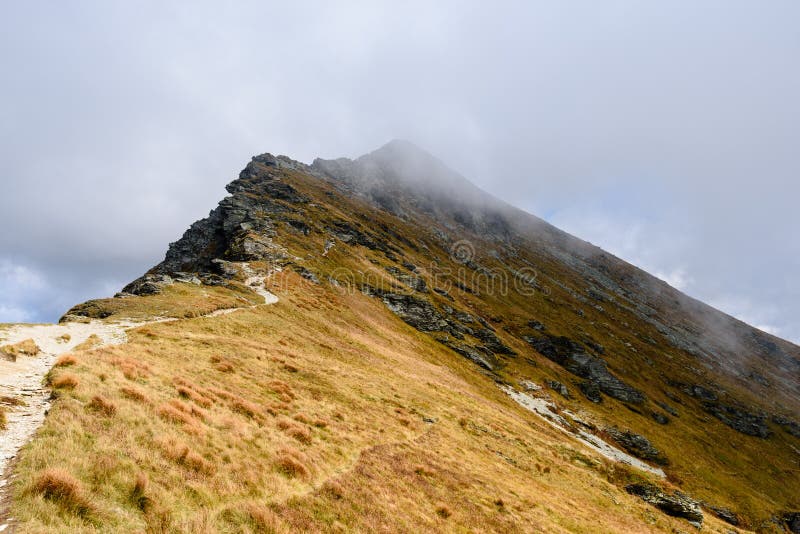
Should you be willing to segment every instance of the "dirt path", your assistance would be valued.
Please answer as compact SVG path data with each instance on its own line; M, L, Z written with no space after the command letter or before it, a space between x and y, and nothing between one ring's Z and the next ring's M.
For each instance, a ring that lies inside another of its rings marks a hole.
M88 323L73 323L46 325L14 325L0 332L0 345L7 345L30 339L34 341L41 351L37 356L18 356L16 361L0 360L0 396L10 398L22 403L17 406L5 406L7 425L0 433L0 499L9 480L8 465L16 456L23 445L27 443L44 420L45 415L51 404L49 391L43 385L44 378L58 357L73 350L76 346L84 342L92 335L98 336L104 345L122 344L126 341L125 330L138 325L130 322L110 323L93 321ZM0 525L1 532L5 525Z

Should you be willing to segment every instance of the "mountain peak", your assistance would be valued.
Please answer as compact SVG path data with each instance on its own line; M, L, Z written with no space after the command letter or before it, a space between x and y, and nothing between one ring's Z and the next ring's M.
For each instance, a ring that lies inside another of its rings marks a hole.
M359 478L362 469L345 469L323 450L329 443L362 460L390 440L404 439L403 456L415 446L410 431L441 438L435 447L425 442L408 466L397 456L376 461L387 478L379 494L404 491L410 474L429 458L464 480L495 473L491 495L454 486L453 508L468 502L471 526L487 500L531 490L526 502L570 487L570 497L586 507L607 499L594 493L599 486L615 492L627 520L634 495L645 501L675 499L652 484L629 484L640 476L671 476L683 493L713 504L722 516L740 521L726 506L736 503L751 524L796 507L796 451L800 438L800 348L756 330L690 298L639 269L488 195L429 153L406 141L395 140L357 159L317 160L310 166L270 153L254 157L228 187L229 196L169 247L165 260L114 298L82 304L71 309L65 320L81 318L194 317L206 310L241 309L232 321L221 317L163 324L162 339L136 335L142 360L165 373L136 385L174 410L221 387L237 392L206 401L209 415L231 400L240 404L202 428L204 415L191 424L214 439L196 440L200 458L219 453L203 444L242 439L221 422L244 415L260 436L266 428L277 428L256 456L231 446L232 463L220 462L215 477L234 489L242 474L238 467L280 454L281 432L303 450L294 456L314 462L286 486L288 495L305 483L311 496L331 472L345 473L341 491L376 483L377 477ZM599 460L575 462L578 452L555 458L550 451L572 451L611 439L612 459L629 466L613 478ZM80 398L118 394L90 373L82 376ZM488 531L527 531L535 521L529 517L484 528ZM115 437L125 428L150 429L152 424L127 424L145 411L116 418ZM554 461L559 482L543 492L538 485L550 480L538 465ZM157 417L163 427L193 416L190 410L165 418L163 407ZM168 405L163 384L180 385L183 399ZM681 514L695 522L703 519L699 506L690 501ZM605 510L590 514L581 530L591 531ZM496 450L514 467L501 475ZM160 461L148 473L164 487ZM346 524L353 531L381 530L374 525ZM369 430L366 420L389 429L385 435ZM264 292L272 292L281 302L267 307ZM307 425L323 410L329 422ZM402 465L399 473L386 473L384 465ZM604 530L640 531L615 524ZM303 504L305 511L318 510L316 501ZM74 412L55 407L54 418ZM462 450L472 449L469 463L462 461ZM539 431L553 424L566 432ZM87 409L91 430L100 427ZM431 530L427 521L409 530ZM416 502L420 496L409 492L405 502ZM497 425L503 432L477 431ZM131 400L116 396L120 408ZM506 515L492 512L486 522ZM160 361L152 350L164 347ZM290 407L305 396L307 404ZM92 369L78 364L75 373ZM183 357L192 342L198 346Z

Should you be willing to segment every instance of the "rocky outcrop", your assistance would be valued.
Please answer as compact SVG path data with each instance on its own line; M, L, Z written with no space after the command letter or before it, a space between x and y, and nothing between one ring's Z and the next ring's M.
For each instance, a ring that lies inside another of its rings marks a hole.
M732 405L724 404L716 402L705 402L702 406L708 412L728 426L741 433L748 435L762 438L766 438L770 436L771 432L767 424L767 416L764 414L758 414L752 413L743 408Z
M622 431L614 427L605 428L605 433L609 435L613 441L620 445L625 451L638 458L664 466L669 464L667 457L646 438L629 430Z
M496 354L510 355L514 355L517 353L502 342L490 328L483 328L475 331L473 336L482 341L485 347L492 352Z
M736 526L741 526L741 521L738 515L734 512L728 508L723 507L704 504L705 508L711 512L715 516L731 525Z
M557 392L562 396L567 399L571 398L570 392L566 385L558 381L552 380L548 380L546 383L549 388Z
M457 353L483 368L489 371L494 371L498 363L496 359L489 351L482 351L475 347L459 342L447 337L441 337L436 340L447 346Z
M677 491L668 493L656 485L647 483L639 483L637 484L631 484L625 487L626 491L630 494L638 497L671 516L684 518L694 525L700 527L704 519L699 503L681 492Z
M411 295L406 295L394 293L383 293L381 297L384 303L388 308L405 322L418 330L425 332L431 332L444 331L448 329L448 323L431 302Z
M146 274L124 287L121 293L143 296L158 294L162 292L164 288L171 285L175 282L171 276L164 274Z
M800 423L799 423L784 416L778 415L772 415L772 421L776 424L780 426L788 433L795 437L800 438Z
M783 514L782 518L787 528L791 533L796 534L800 534L800 512L795 511L793 512L787 512Z
M634 404L642 404L646 399L643 393L622 381L608 371L605 360L587 353L581 344L563 336L546 336L542 337L525 337L524 339L540 353L549 359L557 363L573 374L587 380L581 387L582 392L593 402L601 402L600 392L622 401Z
M309 200L282 179L277 168L295 168L303 165L286 158L263 154L254 158L240 174L238 179L230 183L226 188L231 195L220 202L207 218L194 222L178 242L171 243L164 261L153 269L150 274L171 275L176 272L215 273L214 259L233 261L263 261L280 264L287 256L284 248L274 243L276 221L285 213L299 210Z

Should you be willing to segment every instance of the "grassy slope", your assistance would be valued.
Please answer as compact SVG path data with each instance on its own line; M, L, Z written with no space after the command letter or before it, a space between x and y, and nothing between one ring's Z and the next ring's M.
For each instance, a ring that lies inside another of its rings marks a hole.
M692 358L663 342L657 331L618 305L605 302L603 313L575 299L572 291L583 292L587 281L532 243L521 255L535 266L543 289L532 296L488 291L485 279L477 295L455 290L452 284L460 268L424 229L436 225L423 219L412 225L336 193L332 198L327 183L288 171L287 180L316 201L292 216L313 226L308 236L280 224L278 241L323 279L323 286L311 285L288 271L273 279L281 303L224 316L164 323L137 329L128 345L85 353L69 372L78 376L78 388L61 393L40 435L21 455L14 513L31 532L61 526L125 530L127 524L171 525L174 529L259 530L260 523L280 529L377 530L464 530L599 531L669 530L686 526L629 497L617 488L633 474L602 462L512 403L470 363L399 321L377 300L327 285L327 275L345 282L342 272L364 272L372 283L394 283L383 268L395 264L379 252L339 243L323 258L326 225L341 220L377 232L393 231L413 242L425 241L428 250L388 238L429 282L452 291L453 303L431 292L429 299L490 319L499 336L520 355L506 360L500 373L506 381L558 379L572 387L575 399L558 401L570 409L645 435L670 458L669 478L692 496L745 513L754 524L777 510L797 508L797 459L784 432L765 440L738 434L702 411L696 401L674 390L682 403L669 400L660 374L697 384L699 378ZM663 427L642 415L613 400L594 406L577 393L576 379L520 341L531 318L546 323L549 332L579 339L585 333L604 345L611 370L652 398L673 404L682 414ZM228 306L239 296L220 288L219 303L198 292L209 289L180 284L161 296L100 301L117 318L154 315L188 317ZM78 480L91 509L59 506L31 489L48 467L61 467ZM723 386L747 399L748 392L731 378L715 376ZM114 415L104 415L103 402L90 403L97 394L115 406ZM146 492L132 494L139 473L148 480ZM500 269L499 261L481 255L482 265ZM481 250L494 247L469 235ZM422 416L439 420L431 425L422 422ZM708 513L707 526L720 526ZM179 399L179 386L189 398Z
M60 395L36 440L26 448L17 465L13 514L22 523L20 532L46 532L91 530L128 532L148 528L152 531L294 532L299 531L490 531L573 532L668 531L686 524L666 517L624 493L614 484L630 476L625 470L598 459L509 400L472 365L395 319L379 302L360 295L339 294L311 285L290 272L274 280L282 287L280 303L228 315L149 325L132 332L130 344L79 353L75 364L54 369L53 378L74 375L79 385L73 389L57 389ZM60 496L43 497L42 478L52 467L62 470L54 485L70 488ZM723 527L710 519L711 532Z

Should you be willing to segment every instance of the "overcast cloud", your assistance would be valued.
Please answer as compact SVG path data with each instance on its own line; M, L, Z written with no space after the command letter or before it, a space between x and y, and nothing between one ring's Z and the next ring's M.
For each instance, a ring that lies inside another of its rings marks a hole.
M4 2L0 13L0 321L53 321L75 302L112 294L162 258L168 244L223 198L224 187L254 154L269 151L309 162L315 157L359 156L394 138L406 138L429 150L483 188L650 271L683 290L749 322L795 341L800 340L800 244L797 206L800 190L800 3L793 1L553 2L295 2L236 2L232 9L218 2Z

